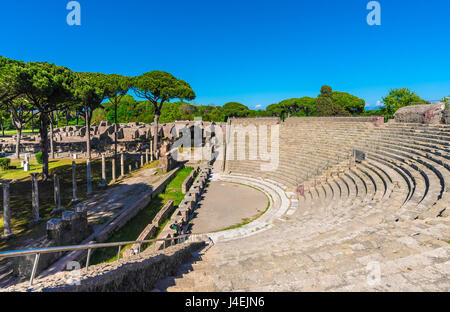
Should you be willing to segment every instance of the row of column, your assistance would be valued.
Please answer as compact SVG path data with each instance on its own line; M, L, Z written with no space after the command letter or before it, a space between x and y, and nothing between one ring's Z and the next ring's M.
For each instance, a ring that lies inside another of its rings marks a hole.
M3 188L3 209L4 229L4 233L2 237L7 238L13 235L11 222L10 191L10 184L12 180L0 180ZM32 173L32 222L37 222L41 220L39 213L39 198L38 179L39 173ZM56 173L54 176L54 196L55 208L52 213L57 212L62 210L61 201L61 191L59 177ZM76 174L76 162L72 161L72 173L73 195L72 202L78 202ZM92 194L92 187L91 164L90 160L87 160L87 195ZM104 155L102 155L102 174L100 186L107 187L106 170L106 159ZM140 166L142 167L150 161L153 161L153 155L152 151L147 150L145 154L145 161L143 153L140 156ZM125 176L125 154L121 153L120 162L121 177ZM112 158L112 181L116 181L116 162L115 158ZM136 165L136 169L140 168L137 160ZM129 168L129 172L133 171L130 163Z

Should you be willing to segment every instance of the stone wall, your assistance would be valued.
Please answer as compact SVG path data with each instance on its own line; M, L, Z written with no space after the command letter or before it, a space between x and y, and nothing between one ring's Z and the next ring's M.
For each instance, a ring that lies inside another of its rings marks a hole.
M445 107L445 103L434 103L436 104L419 105L415 105L403 107L397 110L394 115L396 123L397 122L415 123L432 124L442 123Z
M296 117L286 118L285 123L291 124L295 124L307 122L368 122L372 123L376 125L379 125L384 123L384 118L381 116L370 116L366 117Z
M244 125L249 124L279 124L282 120L278 117L263 117L259 118L230 118L230 122L233 124L240 124Z
M443 114L442 122L445 124L450 124L450 109L445 109L444 113Z
M153 224L148 224L140 234L136 240L139 241L143 241L148 239L153 236L157 233L158 227ZM133 244L131 248L127 248L124 252L123 255L124 257L128 257L139 253L139 250L141 246L138 244Z
M158 227L173 213L174 205L173 201L172 200L168 202L167 202L154 218L152 222L153 225L157 227Z
M150 248L141 253L119 261L90 266L88 271L83 269L79 271L80 275L80 285L68 285L68 281L70 281L72 276L71 272L60 272L42 279L36 280L33 286L29 286L28 282L22 283L1 291L12 292L140 292L151 291L156 283L167 276L176 274L178 268L192 257L192 253L205 245L204 241L196 243L187 243L174 246L166 249L163 253L159 252L153 252Z
M193 181L194 181L194 177L198 172L199 168L197 167L196 167L185 180L182 185L182 193L185 194L186 194L192 185Z
M198 201L201 199L201 196L207 184L211 170L210 166L203 168L199 175L197 177L192 186L178 207L172 215L170 220L159 236L158 238L167 238L176 237L177 233L176 231L172 229L172 225L176 224L182 228L187 229L190 219L191 215L193 214ZM155 244L157 249L161 250L172 244L169 243L157 242Z

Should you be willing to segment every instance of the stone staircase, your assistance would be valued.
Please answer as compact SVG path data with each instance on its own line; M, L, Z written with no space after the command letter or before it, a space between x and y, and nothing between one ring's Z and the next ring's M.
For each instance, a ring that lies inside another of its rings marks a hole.
M449 291L450 248L447 243L438 237L448 237L450 221L447 217L430 226L424 222L396 224L388 223L369 226L371 219L360 220L339 215L332 217L324 224L323 218L308 219L308 223L298 223L306 218L297 216L261 234L242 240L218 243L205 252L197 254L194 262L184 267L177 276L165 280L157 286L158 290L183 292L200 291L361 291L381 290L386 291ZM375 285L366 283L370 272L367 265L372 262L378 265L381 273L379 282Z
M450 172L450 127L407 124L387 124L381 127L373 127L365 123L326 123L309 121L303 125L297 123L281 125L280 136L280 166L276 172L262 172L259 168L260 161L231 161L228 165L232 175L246 176L283 185L286 192L300 182L305 185L305 195L299 198L298 207L293 213L283 215L266 230L244 238L218 242L208 250L195 255L195 260L156 288L162 291L404 291L450 291L450 199L449 194ZM367 160L353 166L348 163L349 150L354 148L367 152ZM305 136L309 132L315 136Z

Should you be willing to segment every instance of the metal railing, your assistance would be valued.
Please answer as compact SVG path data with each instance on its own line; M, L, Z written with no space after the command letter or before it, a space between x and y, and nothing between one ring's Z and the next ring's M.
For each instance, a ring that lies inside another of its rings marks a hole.
M34 249L0 252L0 260L7 258L21 257L26 256L35 255L33 266L30 278L29 285L32 286L35 278L41 253L42 254L48 254L52 253L76 251L83 250L87 250L86 266L85 267L86 271L88 271L92 250L100 248L105 248L118 247L118 256L116 261L120 260L122 246L138 244L139 246L137 255L141 252L141 244L163 242L163 249L165 249L168 241L180 244L189 241L194 241L193 238L202 237L207 239L200 239L204 241L209 240L213 245L214 243L209 234L204 234L185 234L173 237L157 239L133 241L109 243L86 244L84 245L66 246L47 248Z

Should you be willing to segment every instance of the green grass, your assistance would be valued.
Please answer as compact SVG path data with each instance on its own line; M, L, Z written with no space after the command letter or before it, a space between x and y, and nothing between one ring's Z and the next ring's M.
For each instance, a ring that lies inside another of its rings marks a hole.
M173 179L167 184L165 191L160 194L151 201L148 206L142 210L121 229L107 240L107 242L134 241L140 234L145 227L153 221L153 219L160 210L169 200L173 200L176 209L184 198L184 196L181 191L182 184L194 168L187 167L179 170ZM95 251L92 255L91 262L92 264L107 263L117 260L117 248L103 248ZM170 219L170 216L159 228L154 238L156 238L160 233ZM125 246L122 250L122 252L128 248L132 246ZM149 246L143 246L144 249Z
M34 159L30 161L30 171L26 172L20 167L21 161L16 159L12 159L10 166L15 167L17 169L0 170L0 179L11 179L16 180L30 177L30 173L38 173L42 172L42 165L37 163ZM72 165L72 159L63 159L61 160L49 160L49 170L54 169L63 166ZM77 163L81 163L81 161L77 161Z
M5 130L5 136L13 136L17 134L17 130ZM22 131L22 135L27 134L33 134L32 130L30 129L25 129L23 130ZM39 130L37 129L35 129L34 132L34 134L39 134ZM0 135L2 134L0 131Z

